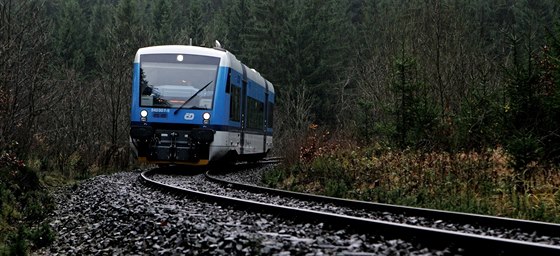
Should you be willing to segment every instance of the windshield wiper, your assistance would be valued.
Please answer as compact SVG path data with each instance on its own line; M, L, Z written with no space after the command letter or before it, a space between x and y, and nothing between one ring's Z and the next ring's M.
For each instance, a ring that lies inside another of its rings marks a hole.
M188 99L178 108L174 111L174 115L181 109L189 102L194 98L207 87L213 82L213 80L209 82L194 94Z

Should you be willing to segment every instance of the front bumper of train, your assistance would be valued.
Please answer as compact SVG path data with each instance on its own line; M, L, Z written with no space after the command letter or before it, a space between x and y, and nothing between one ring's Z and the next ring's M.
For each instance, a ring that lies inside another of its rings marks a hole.
M132 125L130 132L130 140L133 151L139 161L158 164L165 164L172 163L177 164L200 165L204 165L208 164L209 158L209 145L213 142L215 131L207 128L194 128L186 130L170 129L160 129L149 126L138 126Z

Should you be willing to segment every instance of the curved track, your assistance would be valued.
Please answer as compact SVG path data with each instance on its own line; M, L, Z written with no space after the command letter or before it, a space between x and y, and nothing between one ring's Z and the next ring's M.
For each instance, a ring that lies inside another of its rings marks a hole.
M205 175L207 179L212 181L232 188L245 190L257 193L264 193L303 200L324 203L329 203L337 206L370 211L382 212L386 212L408 216L424 217L425 218L460 224L476 225L490 228L509 229L529 233L535 233L541 236L556 237L560 236L560 224L549 223L492 216L439 210L377 203L337 198L325 196L281 190L229 181L217 177L208 172Z
M270 213L288 218L311 223L323 222L333 227L346 229L367 234L380 234L387 237L411 240L435 248L450 247L457 248L457 252L463 254L503 254L548 255L560 255L560 247L523 241L471 234L391 222L370 219L339 214L284 206L213 194L162 183L150 178L158 169L143 172L140 176L141 180L152 186L197 198L243 209ZM434 218L460 220L464 217L468 219L461 222L469 223L490 223L497 222L501 225L509 226L526 229L559 234L559 225L527 221L519 221L510 219L423 209L370 203L297 193L275 190L225 181L207 174L209 179L235 188L260 192L272 193L312 201L327 202L348 207L366 209L374 211L388 211L427 216Z

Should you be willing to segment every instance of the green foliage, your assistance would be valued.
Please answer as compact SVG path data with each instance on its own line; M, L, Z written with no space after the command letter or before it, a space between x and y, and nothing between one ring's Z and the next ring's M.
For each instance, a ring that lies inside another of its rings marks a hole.
M508 145L508 152L514 156L512 163L512 167L520 172L524 172L526 167L532 162L538 161L542 157L543 153L543 149L541 143L531 134L521 134L512 137Z
M493 92L489 92L486 84L483 83L476 87L472 95L468 97L462 104L461 112L457 115L457 132L455 136L457 148L463 148L469 150L476 150L481 149L487 146L499 144L503 139L503 132L504 118L507 113L509 106L504 106L503 103L496 99L500 98L499 93Z
M24 194L22 200L23 200L22 205L24 206L23 210L23 214L27 220L35 221L40 220L46 218L50 210L52 210L54 206L54 202L49 194L42 190L34 190Z
M513 52L513 61L508 70L509 83L507 87L507 94L511 111L508 112L506 129L508 136L505 144L512 155L512 166L518 173L519 177L518 189L523 189L523 183L532 176L528 166L537 162L560 164L560 138L558 131L560 124L560 93L558 86L557 74L560 70L558 64L553 62L560 56L546 47L534 51L530 46L534 39L529 35L526 40L521 40L515 33L511 37ZM554 40L550 41L554 44Z
M60 59L65 61L70 67L81 71L85 71L85 58L88 53L86 52L88 48L84 46L87 44L87 33L85 33L87 26L84 13L80 6L78 0L71 0L69 1L62 1L57 9L56 30L53 31L54 36L53 43L53 48Z
M54 203L49 193L42 186L36 171L26 166L11 150L6 151L1 151L0 160L0 254L21 255L26 255L28 251L30 244L35 248L45 246L52 242L54 236L49 226L45 223L35 228L31 228L44 220L48 213L54 209Z
M330 180L326 182L325 193L325 195L335 197L345 197L349 190L349 186L344 182L339 180Z
M155 38L155 44L170 44L171 42L173 28L175 15L174 15L170 0L163 0L161 1L157 1L153 10L153 21L154 29L156 33Z
M330 157L324 156L320 156L315 158L309 167L308 171L310 177L320 177L319 183L324 184L325 191L325 195L337 197L344 197L348 191L352 186L353 177L348 176L348 171L344 169L342 165L338 159L334 159Z
M274 186L274 184L278 184L284 180L285 180L286 172L282 170L278 169L274 169L274 170L263 173L262 181L265 185L270 186Z
M249 12L249 7L250 1L242 0L234 0L230 1L224 2L223 6L219 9L217 15L213 16L213 21L210 26L210 36L213 36L213 39L218 40L224 45L224 47L233 53L242 60L245 60L247 56L244 52L246 48L248 30L252 19L247 19L245 14Z
M431 137L435 129L437 115L434 108L430 102L426 100L425 88L420 84L414 76L417 64L414 59L406 56L403 44L402 54L401 57L395 60L395 68L392 86L397 100L394 108L396 129L395 140L400 147L404 148L412 146L419 147L429 147L432 145L423 145L427 141L432 141L436 138Z
M13 241L11 245L9 246L8 255L27 255L28 253L28 243L26 239L25 231L25 227L19 227L17 233L13 235L12 234L11 240Z
M50 245L55 239L55 234L53 230L51 228L48 223L44 222L42 224L35 228L31 230L29 234L28 235L28 239L31 241L35 248L41 248Z
M363 99L359 99L357 103L357 107L356 120L358 125L357 132L358 138L362 139L366 144L374 141L375 129L376 124L375 119L373 108L374 108L374 103L370 101ZM389 132L380 132L383 134L389 134ZM390 136L394 135L391 132Z
M0 255L28 255L30 250L44 247L49 245L53 242L55 238L55 234L47 223L44 223L34 228L30 228L26 226L19 226L16 232L12 232L8 233L6 237L10 243L4 248L0 244Z
M293 186L296 182L294 179L295 177L300 175L303 170L300 165L293 165L291 166L283 166L264 173L262 177L262 182L266 185L270 187L274 187L280 184L284 184L281 186L296 190L299 188Z

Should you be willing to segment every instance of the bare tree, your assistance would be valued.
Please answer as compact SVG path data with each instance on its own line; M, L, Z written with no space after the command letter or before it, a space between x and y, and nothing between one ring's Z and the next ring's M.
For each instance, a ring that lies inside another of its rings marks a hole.
M14 1L10 0L0 0L0 98L1 102L0 111L0 148L12 141L20 142L20 148L25 148L21 152L26 152L32 141L33 135L37 128L37 118L55 104L57 99L56 91L51 86L47 70L50 54L45 51L48 41L48 32L49 24L44 15L43 1L33 0Z
M298 86L286 86L280 95L276 96L283 99L277 104L278 106L275 112L275 141L280 142L276 144L275 148L282 150L281 154L285 156L290 162L299 158L299 149L305 139L307 130L313 119L311 110L312 106L312 100L306 87L302 85ZM278 86L276 90L281 89Z

